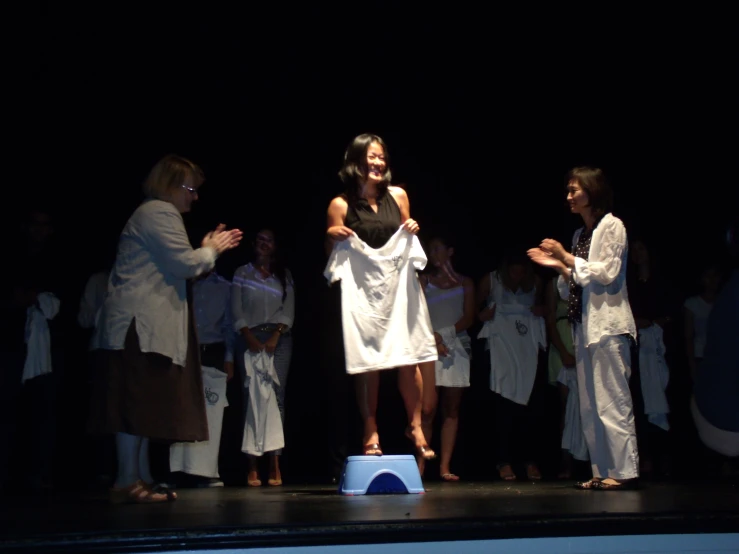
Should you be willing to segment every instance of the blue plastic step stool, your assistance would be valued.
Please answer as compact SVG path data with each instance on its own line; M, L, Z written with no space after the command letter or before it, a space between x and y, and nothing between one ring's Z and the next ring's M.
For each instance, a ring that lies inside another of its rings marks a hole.
M339 493L345 495L386 494L408 493L413 494L423 494L425 491L415 457L411 455L385 455L381 456L349 456L345 461L341 479L339 485Z

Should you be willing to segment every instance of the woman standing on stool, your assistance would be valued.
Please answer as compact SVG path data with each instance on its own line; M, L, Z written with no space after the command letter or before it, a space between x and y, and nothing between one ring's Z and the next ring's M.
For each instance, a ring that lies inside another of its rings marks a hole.
M417 222L410 218L409 199L404 189L389 184L391 179L387 149L382 139L377 135L363 134L356 137L346 151L340 177L346 188L346 193L333 199L329 205L327 217L327 236L329 249L337 241L344 241L354 234L372 248L382 248L401 226L410 234L417 234L419 230ZM436 404L435 371L434 361L412 366L398 368L398 384L408 415L409 424L405 434L414 444L420 462L435 458L435 454L429 447L422 428L430 426ZM355 382L357 397L364 424L363 451L364 455L382 455L376 420L379 388L379 371L371 371L357 375Z
M234 275L231 294L234 325L237 335L237 363L245 376L244 354L247 350L253 353L264 351L274 355L274 365L280 384L273 383L281 418L284 426L284 398L292 351L291 331L294 320L295 307L294 286L291 273L282 263L278 254L274 233L268 229L263 229L257 234L254 244L255 261L238 268ZM272 486L283 485L279 464L280 449L271 452L268 484ZM261 486L255 456L249 454L249 470L247 481L248 486ZM248 388L244 388L245 407L249 401Z
M575 232L572 253L567 252L560 243L552 239L545 239L538 248L529 249L528 254L535 263L555 269L560 275L558 285L562 298L568 300L568 314L573 330L582 426L590 455L593 479L577 484L576 488L594 490L622 490L636 488L639 475L639 461L632 399L629 388L631 368L630 341L636 338L636 327L628 299L626 277L628 242L625 228L621 220L611 214L612 194L601 169L578 167L569 172L567 178L567 199L572 213L579 214L586 225Z

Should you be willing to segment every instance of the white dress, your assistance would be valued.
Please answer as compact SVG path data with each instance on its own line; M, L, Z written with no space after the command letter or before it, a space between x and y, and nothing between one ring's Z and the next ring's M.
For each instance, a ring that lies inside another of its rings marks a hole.
M434 331L440 334L445 345L449 351L449 355L438 359L435 365L436 385L448 387L470 387L470 364L471 342L467 331L455 332L455 324L464 316L464 289L462 285L447 289L437 287L429 282L425 289L426 298Z
M495 305L495 317L484 324L477 338L487 339L491 365L490 380L490 390L518 404L527 405L535 382L538 360L538 350L546 348L547 342L544 318L533 314L531 309L535 301L536 288L528 292L520 291L513 292L506 289L495 274L491 274L491 287L489 307Z

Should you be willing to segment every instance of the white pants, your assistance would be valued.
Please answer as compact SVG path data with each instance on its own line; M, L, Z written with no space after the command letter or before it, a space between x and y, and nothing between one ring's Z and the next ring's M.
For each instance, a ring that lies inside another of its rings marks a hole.
M582 429L588 449L594 478L632 479L639 477L639 462L633 405L629 387L629 379L631 372L631 360L629 343L627 336L603 336L599 343L586 347L581 325L575 325L573 331Z

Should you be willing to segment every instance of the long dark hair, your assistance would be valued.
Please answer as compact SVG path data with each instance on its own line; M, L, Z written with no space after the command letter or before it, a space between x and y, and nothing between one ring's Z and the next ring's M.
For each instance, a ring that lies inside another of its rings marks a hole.
M263 227L257 232L255 236L264 231L270 231L274 239L274 248L270 264L270 268L272 272L281 284L283 289L282 300L284 302L286 298L288 285L287 280L287 268L279 246L276 233L271 229L267 227ZM256 244L256 239L254 242L254 247Z
M378 195L382 197L391 181L391 175L388 149L382 138L377 135L364 133L355 137L345 151L343 166L339 172L339 176L345 187L345 195L348 202L352 203L358 199L359 183L366 178L368 173L367 160L367 152L371 144L376 143L382 147L384 153L386 166L382 181L378 185Z

